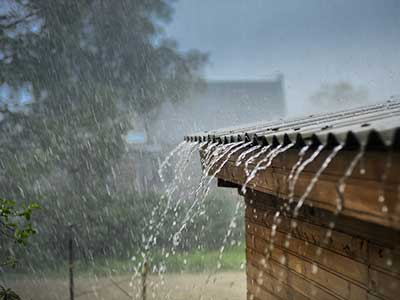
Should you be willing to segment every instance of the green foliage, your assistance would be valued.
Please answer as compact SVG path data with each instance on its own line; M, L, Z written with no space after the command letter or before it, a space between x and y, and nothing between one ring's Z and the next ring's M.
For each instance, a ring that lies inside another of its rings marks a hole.
M15 246L26 246L29 237L37 233L33 227L31 221L31 217L34 210L41 208L35 203L31 203L26 206L17 207L16 202L11 200L0 198L0 241L2 245L2 248L0 252L1 256L0 267L9 266L15 267L18 259L13 255ZM13 291L0 285L0 299L9 300L20 300L21 298ZM8 247L3 247L7 245L8 243ZM8 258L4 257L8 256Z
M226 242L228 247L232 242L234 244L244 239L244 222L243 209L239 209L236 213L235 210L236 203L231 195L223 194L220 190L215 193L211 193L207 198L203 205L199 210L198 216L188 223L187 227L183 234L182 240L183 240L182 248L187 250L195 248L202 249L219 249L224 243L224 239L227 238ZM232 232L228 235L229 226L232 226Z
M226 248L221 259L219 250L198 249L187 251L180 251L167 257L159 249L155 249L147 255L152 259L149 263L150 270L157 272L160 265L165 266L166 273L188 272L192 273L217 271L218 262L221 263L220 271L239 271L243 269L245 261L245 250L244 243L239 244L241 245ZM75 263L75 272L77 276L83 275L108 276L118 274L133 274L139 265L143 264L143 259L140 255L133 259L130 258L106 257L96 258L92 261L87 261L79 257ZM41 268L41 272L52 278L65 277L65 272L68 268L68 260L59 261L56 268ZM19 274L8 274L12 277Z
M40 208L36 203L31 203L27 206L23 206L18 208L15 201L0 198L0 227L1 239L3 243L10 242L25 246L29 237L37 232L33 227L31 222L31 217L33 210ZM0 265L15 265L16 261L15 257L10 256L7 261L2 261Z
M124 136L133 125L131 120L133 113L145 114L155 110L166 100L177 102L182 101L199 79L199 69L205 60L205 56L195 51L181 53L177 51L175 43L163 38L160 24L170 19L172 10L168 2L160 0L109 1L91 0L59 0L55 5L52 1L31 0L27 1L15 1L15 9L0 16L0 47L4 55L0 59L0 84L8 84L17 95L19 88L27 84L33 98L27 113L3 109L5 117L0 123L0 133L4 136L0 155L4 165L4 182L0 186L5 195L15 198L21 197L18 186L35 196L39 192L31 187L36 183L47 186L44 199L53 198L49 193L73 201L81 201L82 197L101 195L106 192L105 183L111 172L111 168L121 157L125 151Z
M152 262L161 263L162 251L165 259L165 253L171 252L171 238L178 229L178 225L172 226L177 219L174 211L168 211L165 221L157 240L157 244L148 252L143 246L150 234L154 234L154 230L150 229L150 220L156 206L161 204L160 211L166 211L165 203L159 194L139 195L135 194L127 195L112 195L105 199L94 200L93 210L77 210L56 215L51 215L51 209L43 207L33 216L33 220L41 220L34 225L42 233L32 237L32 242L28 252L21 248L17 255L24 261L17 266L16 272L23 272L28 269L37 269L58 270L65 267L62 263L68 260L68 251L69 227L62 224L67 224L67 220L77 225L73 227L74 244L76 259L80 261L83 265L90 266L94 269L98 268L97 264L103 260L102 266L113 260L125 261L135 256L138 261L144 252ZM216 194L211 194L205 202L206 213L197 215L182 234L182 243L176 248L175 253L212 253L216 255L224 244L226 248L235 247L244 240L243 209L234 219L236 200ZM233 219L238 223L224 243L228 228ZM42 222L44 218L61 222L49 227L49 222ZM176 267L172 261L170 266L174 271ZM195 255L190 259L198 260ZM102 206L94 206L102 202ZM60 201L61 206L65 201ZM183 258L177 262L182 262ZM202 264L200 259L198 264Z
M22 108L9 106L13 99L5 99L5 103L0 103L0 193L5 197L18 200L30 198L38 202L42 208L34 221L42 234L34 238L33 248L26 255L26 266L36 263L55 264L56 260L66 256L67 224L76 224L76 244L82 257L87 260L108 255L126 256L131 249L141 244L142 236L137 229L144 225L140 222L151 213L151 208L159 198L153 195L140 196L128 191L117 193L115 187L124 175L116 172L115 167L126 153L125 134L135 126L134 115L146 116L155 115L161 104L168 100L174 103L181 102L200 81L201 69L207 57L198 51L178 52L176 43L164 37L161 26L171 18L172 9L168 0L129 0L117 1L83 0L72 1L68 0L51 1L33 0L21 1L15 0L9 5L15 9L0 12L0 85L8 84L16 99L21 87L26 86L33 99ZM23 240L29 231L18 232L18 236Z
M168 272L194 272L215 271L218 263L222 264L220 270L232 270L237 271L241 269L245 260L245 251L244 246L236 246L234 247L230 247L225 250L221 258L220 257L220 252L215 250L198 250L180 253L169 257L165 259L166 268Z
M21 300L21 298L12 290L8 288L3 288L5 287L0 286L0 299L3 300Z

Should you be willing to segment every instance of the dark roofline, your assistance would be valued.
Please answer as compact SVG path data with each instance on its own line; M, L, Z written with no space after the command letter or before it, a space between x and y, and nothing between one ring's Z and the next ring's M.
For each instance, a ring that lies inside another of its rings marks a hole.
M198 133L187 136L184 140L191 141L218 141L222 143L236 142L244 140L251 141L255 144L274 144L272 145L295 143L295 147L301 147L306 144L317 145L324 145L328 147L333 147L341 143L348 149L353 149L360 148L363 144L367 149L384 150L391 149L395 151L400 151L400 100L395 101L391 100L384 103L367 106L325 114L319 114L291 119L257 123L243 126Z
M206 80L207 85L208 84L222 84L220 83L227 84L248 83L275 83L280 82L284 80L284 76L283 75L279 75L274 78L270 78L244 79L212 79Z

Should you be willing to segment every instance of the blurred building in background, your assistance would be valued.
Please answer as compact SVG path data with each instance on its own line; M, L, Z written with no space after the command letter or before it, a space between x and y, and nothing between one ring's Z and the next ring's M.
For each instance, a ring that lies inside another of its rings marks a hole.
M286 109L285 101L284 82L283 75L279 74L276 78L271 79L247 80L228 80L208 81L204 87L194 92L190 98L184 103L177 105L167 103L162 107L161 112L157 121L154 125L158 135L157 139L163 143L176 143L182 140L183 136L193 132L204 131L247 123L255 122L267 119L278 119L285 115Z
M209 81L203 86L194 92L185 102L177 104L166 102L157 113L154 119L137 116L135 122L135 131L130 132L126 139L128 143L128 153L123 162L119 167L124 176L121 178L126 178L131 181L122 185L130 184L133 189L141 193L156 192L160 189L161 184L159 180L157 170L160 162L175 145L182 141L184 136L190 133L237 125L269 119L278 119L285 115L286 111L283 75L279 75L275 78L262 80L227 80Z

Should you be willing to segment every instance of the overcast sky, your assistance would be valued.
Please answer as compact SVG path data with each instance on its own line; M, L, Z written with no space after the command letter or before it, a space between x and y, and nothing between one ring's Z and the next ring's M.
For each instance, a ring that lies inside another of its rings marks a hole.
M391 96L400 94L400 0L318 0L288 0L284 1L256 0L180 0L175 5L174 19L167 29L167 34L177 40L181 50L195 48L208 52L210 56L210 64L206 70L206 77L212 79L258 79L272 76L280 71L284 74L286 82L286 92L290 114L303 110L306 99L324 83L346 81L368 89L370 99L376 102L384 100Z

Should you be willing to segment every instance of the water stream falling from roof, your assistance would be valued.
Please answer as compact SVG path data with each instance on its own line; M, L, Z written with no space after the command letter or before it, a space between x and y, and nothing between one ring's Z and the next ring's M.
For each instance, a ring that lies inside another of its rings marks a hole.
M339 143L332 151L323 162L319 169L318 170L314 175L308 185L305 191L301 197L299 199L295 207L293 212L293 216L297 218L299 211L304 203L304 202L311 192L318 180L320 176L323 172L329 165L333 159L339 152L342 148L343 150L343 145Z
M187 211L181 223L181 227L179 229L174 235L173 240L175 246L179 245L180 240L180 236L182 232L186 227L188 221L192 219L196 214L192 212L197 205L202 203L207 196L211 185L212 181L218 173L222 170L223 166L227 163L232 155L250 144L251 143L238 142L224 145L219 145L221 146L214 151L217 153L214 159L210 161L209 165L204 168L203 174L198 187L196 190L194 200L192 204ZM224 156L225 158L211 175L210 172ZM210 178L207 177L210 176Z
M386 199L385 194L385 189L387 184L388 176L391 170L392 166L392 151L389 151L386 156L386 160L383 173L382 172L381 180L379 188L379 192L378 201L381 205L381 209L383 213L387 213L388 211L388 207L386 203L385 204Z
M243 185L241 190L244 195L246 192L247 185L254 179L259 171L265 170L269 167L271 166L273 159L279 155L280 154L285 152L289 149L294 146L294 142L289 144L283 147L283 144L279 144L276 148L272 149L264 158L259 161L251 172L247 177L244 184ZM266 162L265 166L262 164Z
M269 145L262 147L260 151L257 152L248 158L245 162L245 166L244 168L246 176L249 176L251 172L250 172L249 168L251 163L254 161L263 154L270 150L270 149L272 146L273 145Z
M322 151L324 147L323 145L319 145L316 150L312 153L312 155L303 162L300 165L296 170L292 181L289 187L289 196L288 205L289 203L288 209L290 208L290 204L292 204L294 200L294 195L295 187L301 173L306 167L308 165L314 161L321 152Z
M172 165L171 160L177 160L173 173L172 181L167 184L164 196L166 206L162 208L161 206L156 207L151 222L151 234L146 237L147 243L144 251L150 251L151 247L157 244L157 239L163 229L166 216L171 210L177 218L171 228L177 229L168 237L172 244L162 252L165 259L176 254L182 242L182 234L193 221L197 217L204 213L204 204L214 180L220 173L224 174L226 165L242 168L246 175L241 191L245 193L251 183L261 171L269 171L276 157L294 147L294 143L265 146L255 145L251 142L224 143L207 141L199 143L195 142L187 142L179 144L166 158L161 164L159 172L160 177L165 183L167 177L165 173L168 166ZM282 200L271 220L268 245L265 249L267 260L274 248L276 235L280 234L280 247L290 247L293 232L297 227L299 213L305 203L320 179L321 176L344 147L343 143L339 144L330 151L325 149L324 145L313 146L307 145L298 150L297 157L285 178L287 186L287 200ZM337 184L337 190L336 207L334 217L337 218L343 209L346 182L358 164L361 172L366 172L363 160L365 149L363 145L360 150L351 161ZM185 172L194 153L200 150L200 158L203 169L198 183L185 194L177 193L178 186L184 184L187 179ZM235 208L235 212L226 230L218 255L216 266L209 274L206 280L207 285L221 267L223 256L233 230L236 228L238 213L242 208L242 204L238 202ZM296 186L301 178L303 182L303 173L309 165L315 162L322 152L327 154L322 161L307 184L301 183L302 188ZM335 219L329 223L329 227L322 240L316 241L316 255L320 256L322 252L322 246L329 241L335 226ZM385 206L384 187L391 164L391 158L389 154L385 168L385 172L382 176L382 190L379 194L378 202ZM162 279L166 269L166 264L163 260L155 269ZM288 219L286 229L279 229L283 212ZM311 273L316 274L319 269L320 262L312 262L311 267ZM286 257L282 256L278 261L284 266L287 262ZM302 190L301 195L296 195L297 190Z
M299 198L293 210L290 214L292 218L291 225L289 232L286 234L284 244L286 248L289 247L290 240L292 236L292 230L296 229L297 225L297 221L296 220L298 216L299 212L308 196L309 196L316 183L317 183L319 178L339 152L339 151L343 149L343 145L340 144L335 147L322 163L311 179L306 188L304 192ZM279 222L277 222L272 225L271 238L272 241L270 245L270 249L274 248L273 247L273 242ZM313 265L313 273L317 271L316 265ZM317 153L319 154L321 152L314 152L314 154ZM294 191L294 185L291 190ZM317 157L315 155L314 159Z
M263 146L259 145L254 145L256 146L251 147L245 151L242 152L238 157L235 163L235 166L238 167L242 164L247 155L261 148Z
M176 163L174 166L172 180L166 185L165 192L161 198L161 199L166 201L165 206L162 206L162 203L158 203L154 208L149 221L149 227L144 226L142 236L144 246L141 253L139 254L145 262L149 259L148 256L152 250L153 247L157 245L158 239L162 231L162 227L164 226L167 213L172 209L173 196L177 189L182 183L184 179L184 173L188 166L192 155L203 145L196 143L185 142L180 144L175 148L174 148L161 164L158 173L164 183L164 171L169 164L171 159L175 157ZM136 267L131 279L130 286L134 286L133 282L141 275L141 269L144 264L140 261ZM153 266L154 271L158 270L158 273L162 281L162 273L166 270L163 266L163 261L158 265ZM146 230L150 231L146 237Z
M365 147L366 146L362 145L359 150L350 162L345 171L343 175L339 180L337 184L336 191L337 196L336 199L336 205L332 220L329 222L328 227L329 227L326 231L321 241L316 249L316 255L321 257L323 249L321 246L328 244L331 237L332 237L333 229L335 228L337 220L344 207L344 194L346 187L346 182L352 175L355 169L358 164L360 165L360 173L365 174L365 166L361 162L365 154Z

